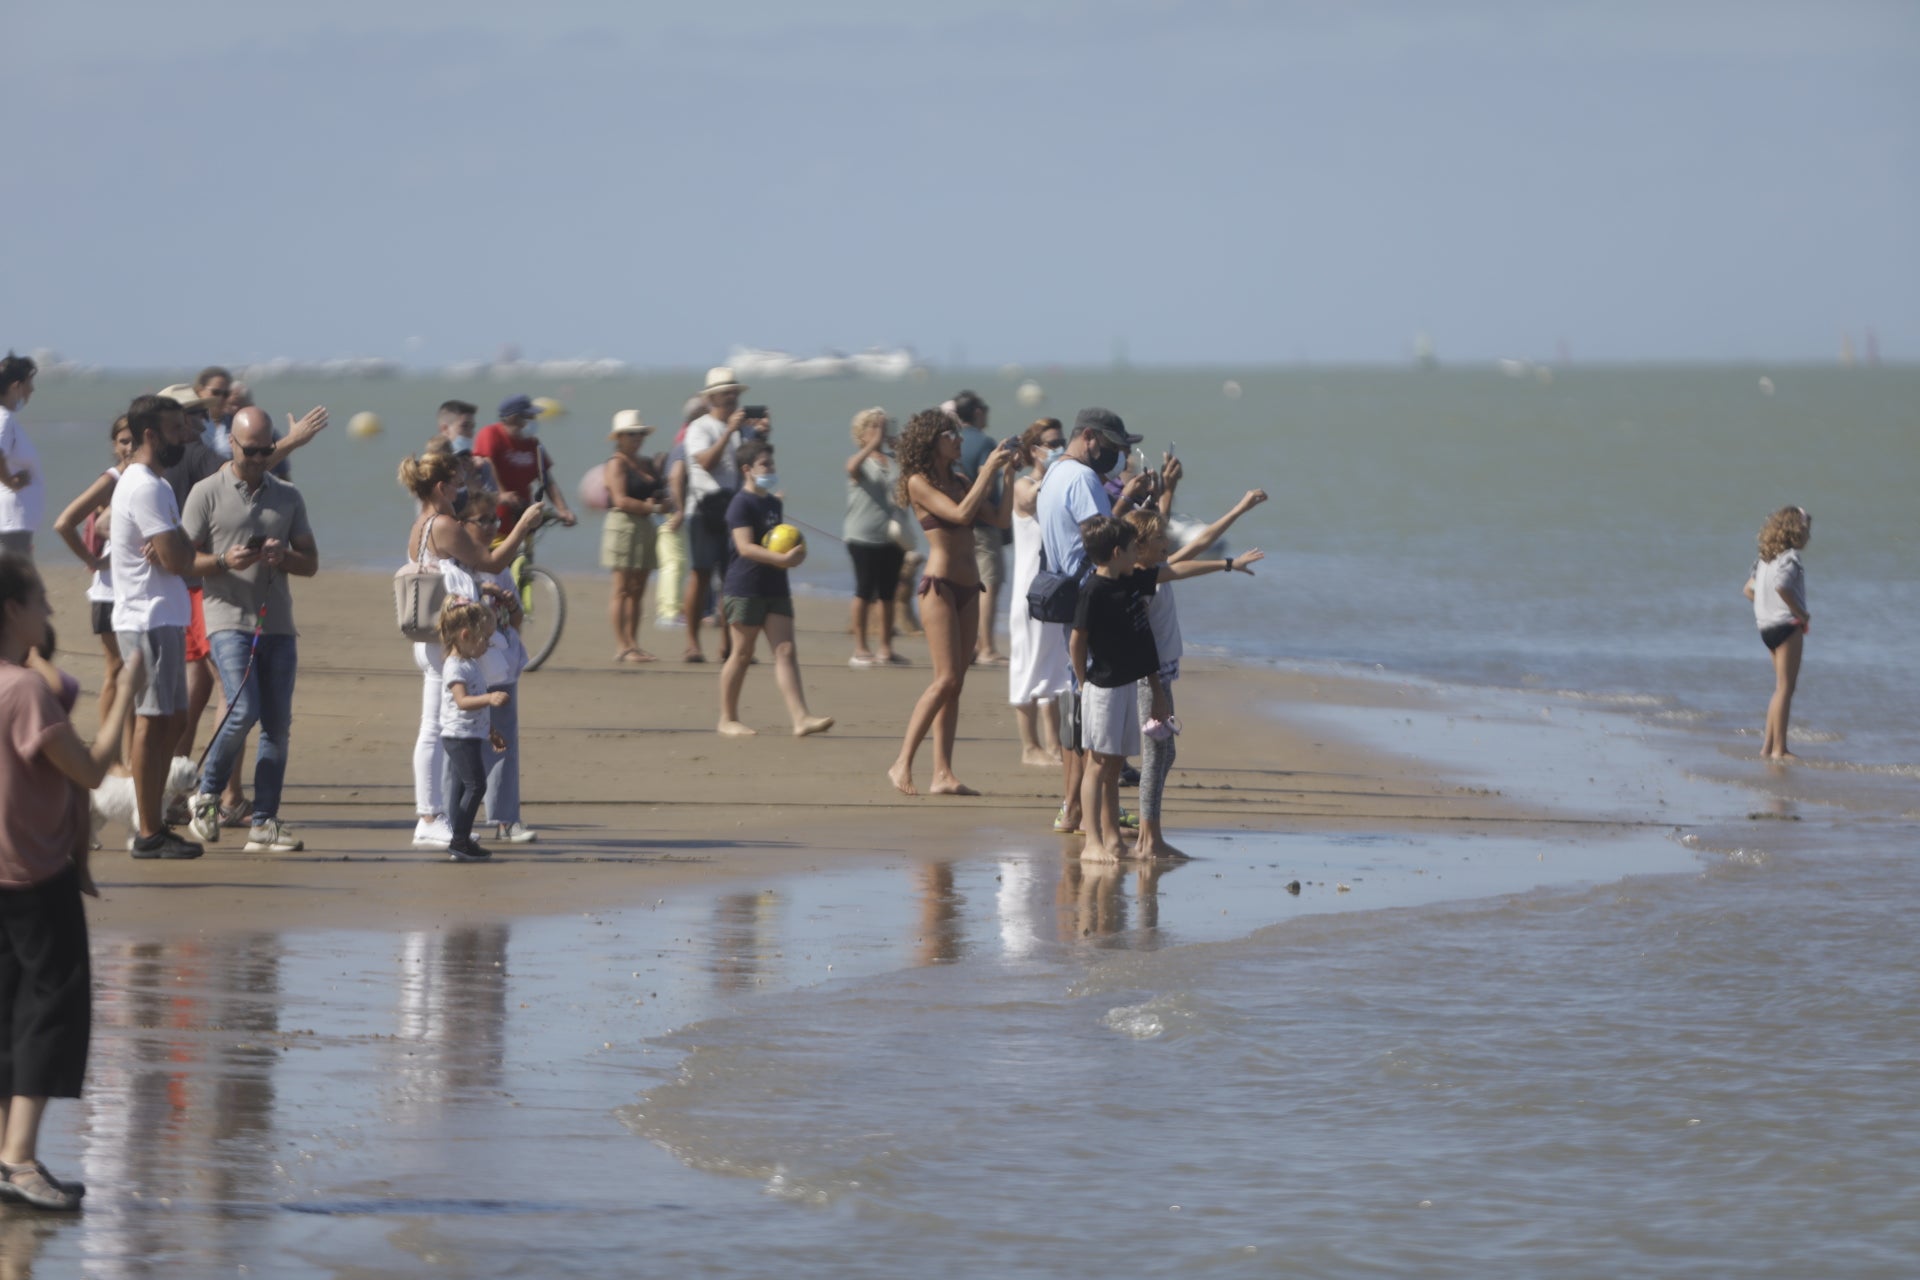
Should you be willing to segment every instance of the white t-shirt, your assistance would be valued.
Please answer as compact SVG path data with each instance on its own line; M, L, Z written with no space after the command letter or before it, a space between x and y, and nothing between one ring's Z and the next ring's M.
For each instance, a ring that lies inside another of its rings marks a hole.
M144 552L147 541L181 524L176 497L165 479L140 462L130 462L122 473L112 497L109 548L115 603L111 622L115 632L139 632L166 626L186 627L190 620L190 600L184 579L145 559Z
M1165 682L1177 679L1183 646L1174 595L1174 581L1161 581L1147 603L1147 617L1160 662L1159 673Z
M1036 500L1036 518L1040 524L1047 567L1055 572L1077 576L1085 565L1086 554L1079 530L1080 523L1092 515L1112 515L1112 501L1097 473L1090 466L1064 456L1048 467Z
M442 671L441 736L447 738L486 739L490 732L490 708L485 706L469 711L460 709L454 701L452 686L455 682L461 683L467 696L484 696L488 691L481 659L464 657L449 651L443 661Z
M1793 622L1796 616L1782 598L1783 591L1797 597L1804 607L1806 602L1803 569L1798 549L1788 549L1771 561L1757 561L1752 574L1755 589L1754 611L1757 628L1764 629Z
M112 603L115 598L110 569L93 571L86 594L86 599L91 603ZM103 522L110 532L112 526L110 508L96 516L96 527ZM117 484L120 471L119 467L107 468L105 474L113 476ZM102 550L110 555L110 544Z
M16 473L26 468L31 474L26 486L17 492L0 485L0 532L37 532L44 516L44 479L35 448L12 412L0 406L0 449L8 472Z
M736 491L740 488L740 478L735 456L739 440L737 433L729 439L717 466L711 473L697 462L697 455L709 450L727 431L726 424L709 413L697 419L687 427L684 442L690 495L696 499L723 488Z

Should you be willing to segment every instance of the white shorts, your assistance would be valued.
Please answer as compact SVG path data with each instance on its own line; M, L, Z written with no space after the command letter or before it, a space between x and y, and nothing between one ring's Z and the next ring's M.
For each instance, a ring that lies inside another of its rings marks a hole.
M1132 684L1110 689L1088 684L1081 689L1081 736L1084 749L1102 755L1128 757L1140 752L1140 738L1136 686Z

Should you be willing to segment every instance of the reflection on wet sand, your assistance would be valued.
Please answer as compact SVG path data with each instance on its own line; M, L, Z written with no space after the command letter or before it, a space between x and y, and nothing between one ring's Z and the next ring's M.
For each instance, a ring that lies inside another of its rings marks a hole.
M963 914L966 898L956 891L953 864L949 862L937 862L921 866L916 873L920 930L915 949L915 963L920 966L953 963L965 954Z
M398 1105L411 1110L437 1109L480 1092L499 1088L502 1076L509 977L507 966L509 925L498 923L408 933L402 937L397 1016L398 1054L391 1065Z
M1055 895L1057 939L1069 943L1076 939L1102 939L1130 946L1151 947L1159 944L1159 880L1184 863L1148 863L1131 872L1116 864L1093 864L1070 858L1063 860ZM1130 878L1135 882L1136 924L1129 926L1129 901L1123 889Z
M711 967L716 989L723 994L735 994L752 988L768 974L772 961L777 958L776 935L781 898L774 890L723 895L715 903L712 920Z

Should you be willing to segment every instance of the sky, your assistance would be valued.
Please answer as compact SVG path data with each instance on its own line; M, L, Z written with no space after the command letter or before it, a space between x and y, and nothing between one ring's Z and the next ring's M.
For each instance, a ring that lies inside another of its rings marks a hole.
M491 357L511 343L532 359L603 356L651 367L711 364L735 343L813 353L906 343L936 363L1195 364L1401 362L1424 331L1443 361L1829 360L1872 330L1887 360L1920 360L1920 4L1905 2L1261 3L1256 0L714 0L672 6L623 0L335 0L309 7L231 0L153 4L19 0L8 8L0 106L14 154L0 223L12 251L0 276L0 344L116 367L377 355L423 365Z

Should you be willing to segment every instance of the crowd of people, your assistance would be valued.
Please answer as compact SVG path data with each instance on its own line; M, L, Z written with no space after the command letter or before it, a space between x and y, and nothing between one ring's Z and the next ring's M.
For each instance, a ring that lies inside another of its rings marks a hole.
M34 363L10 353L0 365L0 941L0 1199L71 1210L85 1187L56 1179L35 1154L46 1100L77 1095L85 1069L90 1005L85 916L95 824L88 794L117 773L131 778L134 859L193 859L228 826L245 827L247 852L298 852L304 843L280 817L299 664L291 580L319 572L317 538L287 462L329 425L324 407L275 425L224 368L134 399L109 428L101 472L52 522L89 575L89 621L106 661L96 737L84 742L71 722L79 683L58 670L36 537L46 511L45 477L19 415L34 393ZM954 761L963 688L974 667L1004 670L1023 765L1060 770L1061 801L1052 823L1086 861L1181 858L1162 831L1162 801L1182 726L1174 697L1184 647L1173 584L1204 573L1251 573L1262 552L1206 558L1232 524L1267 499L1256 487L1212 523L1174 539L1173 504L1184 470L1169 449L1157 468L1133 463L1141 439L1110 409L1084 408L1069 426L1049 417L995 442L983 399L965 391L896 425L881 407L854 415L842 533L851 575L852 668L908 665L893 643L903 630L925 635L930 680L910 707L888 781L913 797L918 749L932 738L931 795L971 796ZM440 406L435 437L400 464L398 481L418 505L405 545L408 581L431 584L429 613L409 630L423 694L414 751L415 845L466 863L490 857L475 830L514 844L538 839L520 812L519 683L528 662L514 565L543 521L577 522L535 428L538 406L517 394L479 431L477 406L453 399ZM685 406L670 450L645 453L653 429L632 409L615 415L600 476L615 664L657 662L639 643L646 587L655 585L656 625L685 628L684 662L704 663L703 627L719 629L718 733L748 736L738 702L763 634L795 737L822 734L835 722L810 710L798 664L790 573L807 561L808 545L786 513L768 409L740 404L747 386L719 367ZM1764 752L1785 757L1788 714L1809 618L1801 559L1811 518L1793 506L1770 516L1746 590L1778 677ZM193 752L217 682L224 704L201 757ZM1122 778L1138 755L1139 812L1121 808ZM250 799L242 788L246 740L258 729ZM1008 598L1008 654L997 648L996 604Z

